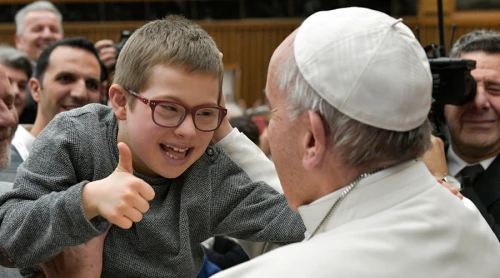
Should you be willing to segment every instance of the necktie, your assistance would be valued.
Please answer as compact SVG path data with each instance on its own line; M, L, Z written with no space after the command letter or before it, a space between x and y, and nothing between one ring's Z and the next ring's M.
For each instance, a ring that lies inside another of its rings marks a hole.
M461 181L463 188L473 186L479 177L481 173L485 172L484 171L483 167L479 164L474 164L476 165L467 166L462 169L457 175L457 177L461 178Z

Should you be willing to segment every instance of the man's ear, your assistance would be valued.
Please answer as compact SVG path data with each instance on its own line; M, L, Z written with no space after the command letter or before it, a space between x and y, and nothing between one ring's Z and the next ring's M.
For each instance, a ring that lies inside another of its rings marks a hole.
M21 36L16 34L15 37L15 45L17 49L22 49L22 38Z
M307 125L307 129L304 136L303 141L303 146L305 151L303 157L303 166L307 169L311 169L320 167L326 157L327 148L326 144L327 140L325 132L325 127L320 115L316 112L312 111L308 111L305 120Z
M127 111L128 107L128 99L129 95L128 93L121 85L117 84L114 84L110 87L109 92L109 100L110 104L112 107L117 118L117 119L122 120L126 120Z
M33 99L36 103L40 103L41 97L41 85L38 79L37 79L33 77L31 78L30 79L28 85L30 89L31 94Z

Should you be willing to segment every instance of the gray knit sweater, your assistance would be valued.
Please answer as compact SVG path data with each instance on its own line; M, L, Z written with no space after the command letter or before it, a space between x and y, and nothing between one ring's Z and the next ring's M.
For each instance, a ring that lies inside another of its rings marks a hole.
M156 192L154 200L150 201L150 209L141 221L126 230L113 225L105 240L102 277L196 277L203 263L203 253L200 243L211 236L223 234L242 239L280 243L296 242L302 239L305 228L298 214L290 210L284 197L262 182L251 182L247 175L237 166L221 148L209 146L204 155L177 179L153 178L134 173L150 184ZM48 260L60 252L64 247L82 244L103 233L110 223L98 216L90 222L84 216L81 199L82 186L87 182L102 179L110 175L118 165L117 133L118 125L111 108L95 104L58 115L38 137L26 162L19 167L13 191L0 197L0 250L19 266L32 266Z

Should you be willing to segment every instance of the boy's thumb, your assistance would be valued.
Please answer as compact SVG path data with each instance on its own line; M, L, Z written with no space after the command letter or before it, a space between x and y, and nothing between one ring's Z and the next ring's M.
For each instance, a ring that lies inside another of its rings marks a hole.
M117 168L117 170L128 173L133 174L132 154L129 148L125 143L121 142L119 144L118 142L119 158L119 162Z

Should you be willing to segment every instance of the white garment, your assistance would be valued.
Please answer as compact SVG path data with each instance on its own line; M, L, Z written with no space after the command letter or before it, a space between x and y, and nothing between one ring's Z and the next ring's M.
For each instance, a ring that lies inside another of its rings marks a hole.
M263 153L261 149L236 128L234 128L233 131L216 144L220 146L228 153L233 161L241 168L245 171L252 181L263 181L270 185L272 188L281 193L283 192L275 167L274 163Z
M33 142L35 141L35 137L22 125L18 125L17 129L14 136L12 140L12 143L20 155L24 162L26 160L32 148Z
M450 175L455 176L461 171L464 167L474 165L468 163L459 157L454 151L452 147L453 146L450 146L447 153L447 161L449 172ZM480 161L479 164L486 170L496 157L496 156Z
M13 183L0 181L0 195L1 195L10 191L13 189Z
M500 245L492 231L475 207L468 199L460 200L437 182L421 161L412 161L379 172L364 179L350 192L317 235L310 240L285 246L243 264L234 267L213 276L214 278L235 277L331 277L414 278L418 277L463 278L477 277L486 278L500 277ZM343 191L343 188L308 205L299 207L299 211L303 220L310 235Z

